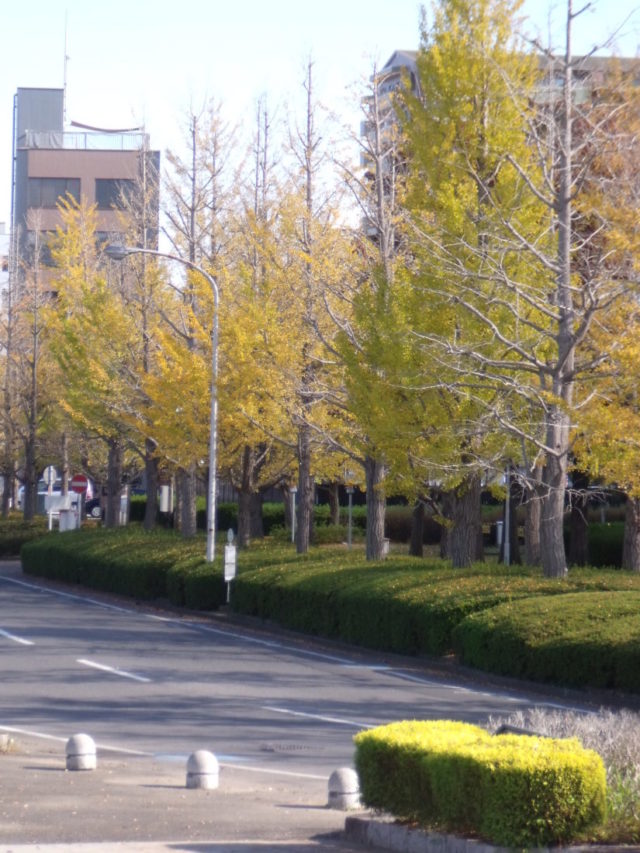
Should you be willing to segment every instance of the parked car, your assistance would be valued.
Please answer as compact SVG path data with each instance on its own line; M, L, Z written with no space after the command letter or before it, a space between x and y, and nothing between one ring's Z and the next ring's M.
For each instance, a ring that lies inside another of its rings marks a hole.
M100 499L99 497L95 497L85 502L85 513L87 517L99 519L102 515L102 509Z

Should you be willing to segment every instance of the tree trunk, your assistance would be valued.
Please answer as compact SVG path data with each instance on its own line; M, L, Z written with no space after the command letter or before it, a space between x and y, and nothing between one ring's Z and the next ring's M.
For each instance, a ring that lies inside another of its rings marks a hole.
M5 465L3 473L3 481L2 504L1 512L3 518L7 518L12 507L15 488L15 473L12 462Z
M247 548L253 539L262 539L264 536L264 530L262 514L262 495L258 492L245 492L243 491L238 493L238 524L237 543L239 548Z
M409 555L417 557L423 557L424 549L424 517L425 513L423 501L418 500L414 506L412 514L411 535L409 549Z
M567 576L567 570L563 531L566 475L566 457L561 456L549 455L544 469L542 489L540 531L541 559L544 577L561 578ZM558 446L555 441L551 446Z
M331 525L340 525L340 512L339 489L339 484L336 482L328 484L327 488L329 499Z
M34 518L37 508L37 476L35 462L35 441L30 437L25 443L24 485L23 512L23 516L25 520L30 520Z
M264 528L262 512L263 496L261 492L253 492L250 496L250 535L252 540L264 538Z
M440 555L442 559L451 559L451 541L454 494L449 490L442 493L441 504L441 514L444 521L442 525L440 541Z
M509 474L509 484L508 482L509 497L508 532L509 540L509 564L520 564L521 560L519 538L518 534L519 530L517 509L520 505L522 496L520 487L512 474ZM503 516L503 536L500 551L500 561L505 563L505 551L507 531L506 501Z
M189 538L195 536L197 531L196 500L196 473L194 464L190 464L187 469L180 469L179 484L179 489L181 493L180 510L180 528L183 538Z
M122 482L122 449L120 443L116 440L111 440L108 446L108 461L107 490L105 512L105 527L110 528L117 527L119 522L120 506L120 493Z
M158 460L155 454L155 443L147 438L145 445L145 468L146 490L146 502L143 526L144 530L151 530L155 528L157 520L158 508Z
M622 561L622 568L636 572L640 572L640 498L628 496L626 506Z
M264 459L264 450L250 445L245 445L242 458L241 482L238 489L238 547L243 548L248 547L252 538L263 538L264 532L262 513L262 495L257 489L257 481Z
M311 439L309 427L305 423L299 428L298 443L299 467L298 500L296 539L297 553L306 553L312 541L314 484L311 472Z
M173 528L180 532L182 523L182 514L183 492L181 485L182 474L181 469L177 469L173 476L174 507L173 508Z
M589 561L588 552L588 520L587 513L589 476L585 472L573 470L573 487L576 491L572 495L571 500L569 554L569 564L581 566L587 565Z
M563 76L562 102L558 106L558 123L559 127L555 203L557 243L557 269L554 302L558 314L556 335L557 355L549 389L560 403L551 405L545 412L545 442L548 449L542 479L543 485L541 515L541 560L545 577L560 578L567 576L567 567L563 533L565 489L570 441L570 412L572 403L576 340L574 329L574 296L572 280L572 197L574 191L572 161L572 97L571 24L572 14L570 0L567 5L566 43Z
M237 542L238 548L243 549L249 547L251 536L251 494L244 491L238 491L238 519Z
M541 561L540 548L540 541L541 497L539 491L539 487L541 476L541 469L537 468L534 473L534 479L535 487L527 487L525 506L525 561L527 565L534 566L539 566Z
M368 455L365 460L366 496L366 560L379 560L384 558L385 532L385 515L386 501L384 492L380 485L384 479L385 471L384 463Z
M452 517L453 525L450 531L450 547L452 564L453 568L465 568L469 566L475 561L483 558L482 539L481 506L480 502L481 492L481 477L475 474L464 480L462 484L452 492L453 497L452 506Z

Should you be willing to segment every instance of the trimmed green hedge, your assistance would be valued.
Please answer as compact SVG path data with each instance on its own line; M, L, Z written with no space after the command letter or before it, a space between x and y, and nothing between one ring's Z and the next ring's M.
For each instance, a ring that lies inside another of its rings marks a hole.
M318 546L299 556L290 542L278 544L267 540L238 553L238 574L231 587L233 609L309 634L326 636L367 647L400 653L443 655L457 650L463 662L490 671L542 681L640 691L640 657L636 615L640 610L640 574L611 570L573 569L565 580L546 579L532 569L480 563L466 570L454 570L440 559L418 560L394 555L383 562L366 563L361 548ZM120 530L86 529L65 533L53 532L22 547L24 571L141 599L167 599L175 605L198 609L214 609L226 601L226 585L222 579L221 542L215 565L205 563L205 538L201 534L187 541L173 531L148 532L133 526Z
M210 564L203 561L202 557L195 557L189 561L181 561L169 569L166 579L166 595L172 604L195 610L215 610L226 601L226 587L219 566Z
M407 543L411 533L412 513L411 507L403 506L387 506L385 521L385 535L393 541ZM262 513L264 533L268 536L285 527L285 518L284 503L266 502L262 506ZM237 532L238 526L238 503L226 502L218 504L216 514L216 529L226 531L230 528ZM323 527L332 528L329 505L325 504L314 505L314 524L318 534L318 542L333 541L343 541L338 538L339 534L335 532L331 540L329 533L323 537ZM440 541L441 527L432 517L426 516L424 522L424 544L436 544ZM144 519L146 503L146 496L136 496L131 497L130 510L130 521L141 523ZM357 505L352 507L352 528L355 537L359 531L366 531L366 505ZM199 499L197 513L197 528L206 531L206 511L204 499ZM340 507L340 523L337 527L345 531L348 523L348 511L346 507ZM346 539L346 533L342 533L343 539Z
M564 685L609 688L640 692L640 591L572 592L559 597L542 598L538 597L506 603L468 616L453 630L453 641L463 663L496 673Z
M624 532L624 521L607 523L590 523L588 529L588 552L590 565L596 567L622 567L622 556Z
M30 521L24 521L22 517L16 515L0 521L0 557L14 557L20 554L21 546L27 542L46 536L48 532L47 517L39 516Z
M62 533L54 532L36 541L25 544L20 552L24 573L63 581L144 600L168 598L173 604L201 609L214 609L224 601L226 593L219 564L212 566L204 561L205 550L203 537L187 541L174 532L162 530L147 532L135 527L110 530L78 530Z
M453 570L443 561L437 559L423 560L395 556L380 563L367 563L359 552L334 549L316 549L295 562L295 566L280 563L276 558L253 567L241 561L239 575L234 583L232 601L234 609L261 618L270 619L295 630L332 637L373 648L408 654L445 654L453 649L453 631L470 614L487 610L505 602L512 602L516 608L519 600L541 595L541 602L570 592L615 589L640 589L640 575L615 571L573 570L567 580L546 579L530 569L480 563L467 570Z
M394 723L357 734L355 760L364 805L390 812L394 817L461 834L477 834L498 845L523 847L562 843L573 839L586 829L601 824L605 817L606 775L602 759L594 752L583 748L577 739L565 740L510 735L492 736L486 730L468 724L448 721Z

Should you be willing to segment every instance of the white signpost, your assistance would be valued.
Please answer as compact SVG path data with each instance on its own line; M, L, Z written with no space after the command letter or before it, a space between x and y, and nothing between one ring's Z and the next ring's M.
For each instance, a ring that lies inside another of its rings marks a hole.
M224 579L227 584L227 592L226 603L228 604L230 600L230 582L236 577L237 561L236 547L233 543L234 535L233 529L229 529L227 535L227 544L225 545L224 564Z
M55 467L50 465L45 468L43 475L43 479L49 489L49 493L51 493L52 487L58 479L58 473Z

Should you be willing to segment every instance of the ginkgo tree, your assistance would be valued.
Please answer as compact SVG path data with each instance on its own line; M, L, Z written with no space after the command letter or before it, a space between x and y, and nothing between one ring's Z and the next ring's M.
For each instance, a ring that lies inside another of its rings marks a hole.
M397 271L391 291L364 304L361 318L375 317L380 327L368 357L390 401L388 423L378 416L377 430L393 469L401 475L409 494L418 494L428 484L436 484L447 493L451 555L455 566L466 566L481 553L480 490L484 476L501 469L520 448L495 421L506 411L513 419L527 414L524 406L496 371L512 364L516 350L500 339L517 334L522 342L534 339L535 312L529 304L519 324L513 315L509 281L535 281L540 293L553 287L548 275L522 259L518 250L505 244L505 221L528 234L544 231L546 210L533 198L528 197L518 171L507 160L512 153L529 158L526 121L535 75L535 62L517 49L513 35L514 5L507 2L444 2L435 7L432 27L424 25L417 65L418 91L400 90L393 99L397 117L402 122L405 190L402 199L407 215L398 227L404 242L404 269ZM475 356L486 362L480 367Z
M581 382L579 418L574 424L574 451L578 465L598 481L621 490L627 495L624 541L622 563L624 568L640 571L640 444L637 439L640 417L636 378L640 361L639 337L640 327L640 304L635 286L627 294L604 305L585 343L592 353L593 371ZM585 217L598 237L590 240L578 268L598 266L622 284L637 282L640 263L640 229L636 218L640 194L638 140L640 133L640 93L628 69L612 63L602 104L610 104L616 99L622 109L615 116L609 107L605 114L608 125L616 128L618 145L592 152L584 196L581 200Z
M589 152L617 150L620 134L607 118L620 112L621 102L576 97L572 79L575 62L571 52L572 6L567 2L567 41L562 56L547 56L544 63L527 53L515 37L517 4L503 0L444 0L434 10L433 26L425 30L418 65L421 95L404 100L409 117L405 125L411 149L411 180L407 203L410 210L414 264L413 287L429 311L415 311L410 323L412 336L425 361L439 366L438 392L464 403L464 418L453 420L454 433L467 424L458 462L489 467L497 434L504 437L503 462L514 462L541 511L539 527L543 570L547 576L561 577L567 572L563 538L564 497L571 446L571 427L578 417L579 401L575 386L602 357L587 346L589 332L602 310L629 290L629 277L620 275L626 263L593 251L606 227L602 195L597 209L585 202L596 197L586 181L592 160ZM489 439L491 454L483 446ZM548 79L541 72L550 67Z
M49 346L64 378L64 387L59 404L79 429L100 439L108 448L108 466L106 524L112 526L117 524L124 453L139 437L127 422L127 416L135 407L136 381L140 352L140 338L131 315L124 311L117 291L109 285L97 238L96 209L86 203L69 200L60 205L62 221L51 247L55 268L56 299L48 307ZM109 342L100 349L100 358L96 358L96 338L99 334L100 339Z

